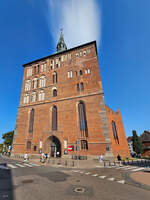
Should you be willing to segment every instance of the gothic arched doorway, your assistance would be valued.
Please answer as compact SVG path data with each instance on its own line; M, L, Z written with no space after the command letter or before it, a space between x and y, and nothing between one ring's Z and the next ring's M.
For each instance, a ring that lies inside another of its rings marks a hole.
M57 137L53 136L50 136L47 140L45 144L46 146L45 147L46 153L50 153L50 156L53 157L61 157L61 145L60 141Z

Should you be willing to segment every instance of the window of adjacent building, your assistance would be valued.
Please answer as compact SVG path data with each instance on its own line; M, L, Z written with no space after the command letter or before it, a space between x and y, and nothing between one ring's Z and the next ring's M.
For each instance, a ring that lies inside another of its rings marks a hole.
M45 93L42 89L39 93L39 101L41 101L45 100Z
M83 56L86 56L86 50L83 51Z
M27 68L27 77L32 76L32 67L28 67L30 68Z
M78 111L79 117L80 131L87 131L87 123L86 119L85 106L83 102L80 102L78 105Z
M39 87L45 87L46 85L46 78L47 77L43 76L41 77L40 78Z
M31 148L31 141L27 141L27 149L30 150Z
M53 97L56 97L57 95L57 89L53 89Z
M81 140L81 149L84 150L88 150L88 142L85 140Z
M23 98L23 102L24 104L29 103L29 94L25 94Z
M119 145L119 141L117 132L116 125L114 121L113 120L111 124L112 124L113 135L115 140Z
M72 78L72 71L68 71L68 78Z
M83 73L81 69L80 71L80 75L84 74Z
M55 106L53 106L52 111L52 130L56 131L57 129L57 107Z
M84 91L84 85L82 81L80 84L80 87L81 91Z
M53 84L56 83L57 83L57 72L54 72L53 75Z
M80 91L79 84L78 82L77 87L77 91L79 92Z
M32 102L35 102L36 100L36 92L33 92L32 95Z
M25 91L29 91L31 88L31 80L27 80L25 83Z
M29 126L29 133L33 133L34 119L34 110L33 108L30 112Z

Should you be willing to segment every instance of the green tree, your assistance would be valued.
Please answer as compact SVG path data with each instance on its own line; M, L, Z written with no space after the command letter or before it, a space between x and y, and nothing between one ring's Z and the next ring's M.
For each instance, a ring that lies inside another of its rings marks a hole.
M0 144L0 154L2 152L3 148L3 144Z
M11 132L4 133L2 136L2 138L4 141L5 146L7 147L12 145L13 139L14 131L9 131Z
M141 138L137 135L136 130L134 130L132 131L133 137L133 149L138 155L142 153L143 149L143 147L142 143Z

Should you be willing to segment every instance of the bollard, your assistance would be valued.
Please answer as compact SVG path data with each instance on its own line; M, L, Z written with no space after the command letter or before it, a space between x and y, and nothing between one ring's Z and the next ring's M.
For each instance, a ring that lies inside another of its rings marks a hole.
M106 165L104 160L104 162L104 168Z
M65 166L67 166L67 160L65 160Z
M60 158L57 164L57 165L61 165L61 161Z

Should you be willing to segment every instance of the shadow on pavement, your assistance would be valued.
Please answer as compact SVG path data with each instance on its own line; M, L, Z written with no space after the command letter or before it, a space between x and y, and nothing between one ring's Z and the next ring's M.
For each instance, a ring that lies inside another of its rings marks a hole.
M0 200L14 200L13 190L12 175L11 170L6 167L0 165Z

